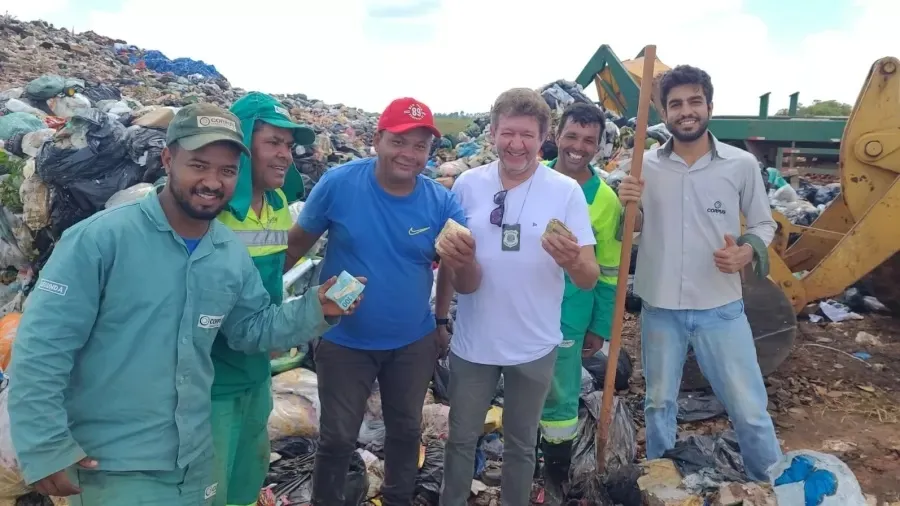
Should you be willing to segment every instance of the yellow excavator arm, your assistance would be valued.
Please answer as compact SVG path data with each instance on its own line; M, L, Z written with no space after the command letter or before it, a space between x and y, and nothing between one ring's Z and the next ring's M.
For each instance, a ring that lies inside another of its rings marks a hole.
M808 227L793 225L781 213L774 213L778 228L770 249L770 276L788 297L795 311L799 313L809 302L837 295L868 275L873 294L883 303L894 311L900 311L900 178L900 59L886 56L873 64L844 130L840 152L841 195ZM799 239L789 245L791 234L799 234Z

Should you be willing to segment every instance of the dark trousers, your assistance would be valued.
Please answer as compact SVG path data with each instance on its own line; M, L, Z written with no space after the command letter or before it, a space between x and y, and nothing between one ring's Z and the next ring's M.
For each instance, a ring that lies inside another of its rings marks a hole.
M322 339L315 350L316 371L318 378L318 393L321 407L319 447L315 459L312 504L316 506L344 506L344 488L350 461L364 416L367 402L375 380L378 379L386 433L384 448L385 458L385 477L382 492L384 506L410 506L414 493L421 432L421 414L426 392L433 373L438 351L435 334L430 334L415 342L396 350L374 351L351 349Z

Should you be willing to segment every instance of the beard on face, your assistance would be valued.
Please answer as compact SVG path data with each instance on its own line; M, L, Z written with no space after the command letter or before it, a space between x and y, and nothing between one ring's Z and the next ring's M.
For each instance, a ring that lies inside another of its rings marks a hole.
M666 126L669 131L676 140L687 143L692 142L700 138L707 133L709 118L702 118L695 116L684 116L673 122L667 122ZM686 119L693 119L697 121L696 130L689 132L680 131L678 122Z
M189 190L187 194L182 190L173 174L170 173L168 183L172 194L175 201L178 205L190 218L205 221L210 221L216 218L221 211L225 208L224 193L220 190L211 190L200 185L194 187ZM190 204L190 194L198 194L202 192L214 193L220 200L221 204L217 207L213 209L198 209Z

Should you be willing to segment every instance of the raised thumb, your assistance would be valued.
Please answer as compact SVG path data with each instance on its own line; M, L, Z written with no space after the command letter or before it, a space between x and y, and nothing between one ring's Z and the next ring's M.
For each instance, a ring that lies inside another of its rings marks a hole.
M725 237L725 246L728 247L737 246L736 242L733 236L729 234L725 234L724 239Z

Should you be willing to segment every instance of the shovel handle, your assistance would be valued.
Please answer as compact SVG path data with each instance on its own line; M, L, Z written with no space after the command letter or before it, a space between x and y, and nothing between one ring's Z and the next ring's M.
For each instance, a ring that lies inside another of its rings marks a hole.
M615 380L620 349L628 275L630 269L631 253L637 208L637 203L630 202L625 206L624 225L614 310L600 416L597 423L596 436L596 453L598 474L602 474L605 470L606 458L605 458L610 426L612 421L612 410L615 392ZM656 60L656 45L647 45L643 52L643 68L640 86L637 120L634 135L634 146L630 174L639 179L641 175L644 150L647 134L648 121L652 90L654 65Z

